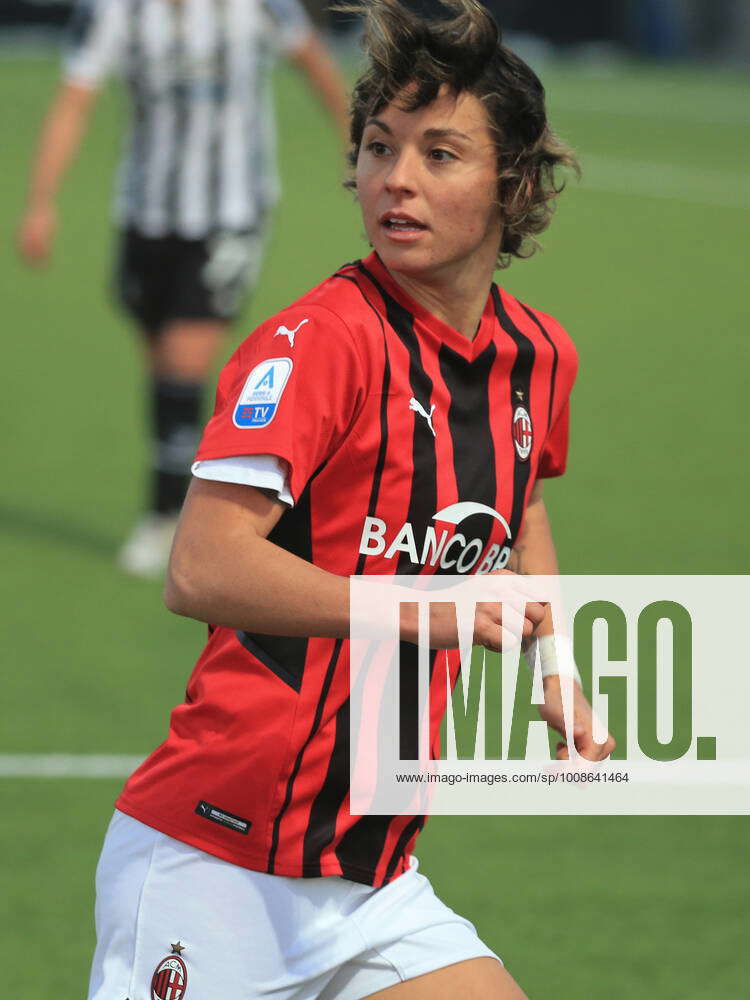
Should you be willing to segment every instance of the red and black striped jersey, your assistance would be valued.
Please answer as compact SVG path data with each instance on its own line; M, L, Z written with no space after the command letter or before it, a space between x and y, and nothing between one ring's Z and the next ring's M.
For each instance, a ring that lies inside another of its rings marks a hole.
M269 537L276 544L337 575L485 573L507 564L535 478L561 475L566 463L569 399L577 367L576 351L560 324L493 285L476 336L471 342L406 295L375 255L349 265L257 328L241 345L220 375L215 411L197 452L200 460L259 454L272 454L287 463L294 506L285 511ZM214 627L189 681L185 701L173 710L168 738L129 779L117 807L167 834L243 867L290 876L339 875L378 886L403 873L424 817L352 816L349 811L349 643L344 639L263 636Z

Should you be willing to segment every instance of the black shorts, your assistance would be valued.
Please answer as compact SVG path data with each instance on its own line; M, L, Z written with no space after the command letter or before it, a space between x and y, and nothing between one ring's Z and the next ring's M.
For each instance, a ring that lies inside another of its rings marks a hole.
M131 314L148 335L158 335L166 324L176 320L207 320L230 321L236 316L243 304L247 292L256 279L262 258L263 234L260 230L242 233L218 232L201 239L188 239L174 235L152 238L129 228L121 233L115 272L115 291L120 304Z

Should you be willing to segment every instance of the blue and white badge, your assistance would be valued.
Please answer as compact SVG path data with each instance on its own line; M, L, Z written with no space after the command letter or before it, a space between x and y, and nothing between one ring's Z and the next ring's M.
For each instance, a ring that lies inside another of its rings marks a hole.
M293 364L291 358L275 358L264 361L255 367L246 380L233 414L233 423L239 428L261 428L269 425L275 415L279 402L292 370Z

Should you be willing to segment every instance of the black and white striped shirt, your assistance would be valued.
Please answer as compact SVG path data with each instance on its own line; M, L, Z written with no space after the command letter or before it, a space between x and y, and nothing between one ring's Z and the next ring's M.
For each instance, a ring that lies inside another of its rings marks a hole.
M71 44L65 59L65 80L78 86L97 87L110 72L120 71L128 83L133 105L132 127L121 166L116 203L117 220L150 237L172 233L195 239L217 230L245 231L253 228L279 195L268 74L274 53L297 50L310 35L310 21L297 0L82 0L75 11Z

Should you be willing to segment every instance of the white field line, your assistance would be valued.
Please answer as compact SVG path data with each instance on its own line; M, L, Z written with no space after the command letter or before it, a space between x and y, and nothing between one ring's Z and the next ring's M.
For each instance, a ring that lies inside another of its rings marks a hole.
M651 197L725 208L750 210L750 174L728 171L694 168L662 163L624 160L593 155L583 155L582 160L583 176L579 189L643 197Z
M0 754L0 778L127 778L143 760L142 756L85 754ZM660 784L671 787L689 785L713 787L726 784L748 787L748 765L747 761L696 762L692 761L671 764L667 771L650 765L610 762L604 770L626 770L634 781L640 784ZM504 762L507 773L528 771L531 766L549 773L576 770L575 765L563 765L540 761Z
M629 116L655 119L669 124L726 125L744 127L750 126L750 113L746 101L738 102L734 94L727 99L722 95L713 95L705 91L694 93L692 104L675 94L675 100L670 102L663 93L647 92L626 83L622 85L623 93L617 94L611 91L587 96L581 93L565 94L562 86L557 85L554 81L547 85L550 92L550 103L554 113L561 112L615 116Z
M29 778L115 778L126 777L144 760L143 756L108 754L0 754L0 778L16 777Z

